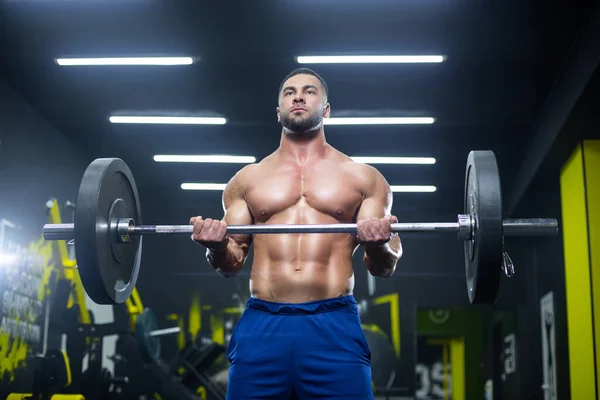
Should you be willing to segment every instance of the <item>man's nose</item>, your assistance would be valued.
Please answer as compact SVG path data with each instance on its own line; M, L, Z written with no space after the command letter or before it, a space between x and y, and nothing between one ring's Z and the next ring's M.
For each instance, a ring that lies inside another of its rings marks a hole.
M294 97L294 102L296 103L300 102L304 103L305 99L303 94L296 94Z

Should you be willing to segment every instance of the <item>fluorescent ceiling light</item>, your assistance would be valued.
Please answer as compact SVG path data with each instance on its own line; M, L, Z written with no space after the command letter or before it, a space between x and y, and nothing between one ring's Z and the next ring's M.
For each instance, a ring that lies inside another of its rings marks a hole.
M401 193L419 193L434 192L438 189L434 186L430 186L408 185L391 185L391 190L392 192Z
M436 120L431 117L365 117L333 118L323 118L324 125L377 125L400 124L433 124Z
M181 185L181 189L186 190L195 190L216 191L221 191L225 189L226 185L226 183L182 183Z
M200 124L223 125L227 122L225 118L215 117L185 117L163 116L111 116L109 119L111 123L138 124Z
M193 59L190 57L122 57L120 58L62 58L56 59L56 64L63 66L78 66L101 65L107 66L112 65L189 65L193 63Z
M181 189L185 190L220 191L224 190L226 186L226 183L181 183ZM399 193L429 193L434 192L438 189L434 186L422 186L400 185L391 185L392 192Z
M429 157L351 157L353 161L360 163L371 164L435 164L436 161L435 158Z
M154 162L172 162L195 163L254 163L257 159L252 156L243 156L221 155L154 155Z
M301 64L318 63L440 63L445 60L445 56L439 55L357 55L351 56L345 55L347 56L297 56L297 62Z

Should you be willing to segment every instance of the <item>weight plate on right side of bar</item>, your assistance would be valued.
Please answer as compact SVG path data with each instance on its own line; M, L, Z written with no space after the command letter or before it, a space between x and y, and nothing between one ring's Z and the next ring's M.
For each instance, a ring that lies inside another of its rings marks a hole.
M492 304L496 299L498 294L503 256L503 233L501 183L495 155L492 151L471 151L468 156L466 168L465 183L464 213L471 216L473 228L471 240L466 240L464 244L466 279L469 300L473 304Z
M131 171L123 160L116 158L101 158L93 161L87 168L82 178L77 199L74 222L75 254L78 269L84 289L91 299L98 304L122 304L128 299L136 284L141 260L142 236L131 236L131 243L121 243L116 229L115 218L133 218L136 224L141 224L141 210L137 188Z

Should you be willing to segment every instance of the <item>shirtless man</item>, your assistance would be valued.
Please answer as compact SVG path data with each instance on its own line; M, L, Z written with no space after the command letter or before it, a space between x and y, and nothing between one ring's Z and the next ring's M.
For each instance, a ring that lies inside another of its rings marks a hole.
M233 277L242 269L252 243L254 251L250 280L250 296L243 314L233 331L228 350L230 364L227 399L285 399L289 398L372 399L370 351L362 331L356 300L353 296L354 279L352 256L361 244L364 250L364 262L370 274L381 277L391 276L402 253L399 237L391 233L391 223L398 221L391 213L392 195L389 185L377 170L365 164L356 163L327 143L322 120L329 117L328 89L324 80L312 70L301 68L290 73L281 84L278 98L277 117L283 128L279 148L258 163L245 166L228 183L223 194L224 217L220 220L199 216L191 218L190 224L194 225L192 239L207 248L206 257L210 265L225 277ZM227 225L250 224L324 224L357 222L358 234L292 234L226 235Z

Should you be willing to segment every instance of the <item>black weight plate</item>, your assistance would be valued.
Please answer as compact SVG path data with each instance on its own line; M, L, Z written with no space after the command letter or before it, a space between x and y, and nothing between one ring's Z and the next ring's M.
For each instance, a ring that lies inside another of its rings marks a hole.
M158 336L150 336L151 332L158 329L155 315L150 308L145 308L141 314L136 319L136 323L135 334L143 360L147 363L152 363L160 359L161 345L160 340Z
M363 325L362 329L368 344L371 354L372 381L376 388L388 388L393 381L396 375L396 366L398 362L394 348L386 335L378 329Z
M129 297L136 284L141 260L142 236L133 236L130 243L120 243L112 222L116 218L132 218L136 224L141 224L141 210L137 188L131 171L123 160L115 158L101 158L93 161L86 170L82 178L78 194L74 220L76 261L78 270L85 290L92 300L99 304L122 304Z
M474 227L472 239L465 241L464 246L466 278L469 299L472 304L489 304L494 302L498 295L502 261L503 244L502 200L500 178L495 155L492 151L471 151L467 159L465 183L464 213L471 216Z

